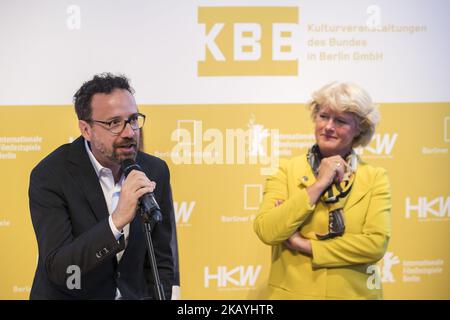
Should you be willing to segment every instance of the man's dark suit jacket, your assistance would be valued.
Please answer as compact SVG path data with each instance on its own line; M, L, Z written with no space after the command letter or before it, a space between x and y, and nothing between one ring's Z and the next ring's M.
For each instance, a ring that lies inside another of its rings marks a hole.
M72 143L61 146L40 162L33 170L30 177L29 196L31 216L38 243L39 253L38 265L29 299L114 299L118 287L124 299L144 299L154 297L153 282L147 255L147 250L143 224L138 214L130 224L130 232L127 246L119 264L115 255L125 247L123 236L117 242L108 223L109 213L99 180L85 148L84 138L80 137ZM172 285L179 285L178 253L169 170L165 162L158 158L139 151L136 161L151 180L156 182L155 197L161 209L163 220L152 228L152 238L159 274L167 300L171 298ZM81 289L71 289L76 283L73 276L77 273L69 266L78 266L81 273Z

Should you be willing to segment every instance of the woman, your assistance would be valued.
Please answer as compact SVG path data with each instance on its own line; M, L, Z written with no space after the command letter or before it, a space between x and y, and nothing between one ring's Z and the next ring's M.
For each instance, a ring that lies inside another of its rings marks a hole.
M385 169L373 167L361 161L354 151L355 147L367 145L371 140L379 119L379 114L370 97L363 89L353 84L332 82L313 94L313 100L310 104L312 118L315 124L315 134L316 144L304 155L280 163L279 171L267 180L262 203L254 223L254 229L261 241L272 246L272 260L268 291L268 299L382 299L382 294L378 274L373 274L376 268L370 267L384 256L390 236L390 188Z

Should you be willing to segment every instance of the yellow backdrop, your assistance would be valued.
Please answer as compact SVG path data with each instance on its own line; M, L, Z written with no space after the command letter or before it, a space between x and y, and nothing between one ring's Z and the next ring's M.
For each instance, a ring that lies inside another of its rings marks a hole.
M304 153L313 142L312 124L305 106L301 104L262 105L140 105L140 111L147 115L148 121L143 129L145 151L165 159L170 167L176 212L181 274L181 299L258 299L267 280L270 258L270 248L260 243L253 231L252 223L258 207L266 175L277 163L278 157L288 157ZM386 299L449 299L450 272L448 266L450 255L448 248L450 237L449 163L448 146L450 139L450 103L399 103L380 105L382 121L371 144L359 152L367 162L384 167L388 170L392 186L393 206L392 214L393 234L386 256L379 264ZM3 106L0 110L0 166L1 195L0 218L0 299L28 299L37 260L37 247L30 219L27 196L30 171L40 160L57 147L79 136L75 114L72 106Z

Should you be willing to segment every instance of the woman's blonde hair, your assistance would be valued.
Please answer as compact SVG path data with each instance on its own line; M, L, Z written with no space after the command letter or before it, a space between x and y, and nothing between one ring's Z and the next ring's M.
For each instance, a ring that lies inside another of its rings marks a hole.
M366 146L371 140L375 132L375 128L379 121L380 115L377 106L373 103L369 94L359 86L352 83L334 81L328 84L312 94L312 100L309 104L313 121L315 120L317 115L322 107L328 107L334 111L339 112L348 112L353 114L356 122L360 130L360 134L354 138L353 147Z

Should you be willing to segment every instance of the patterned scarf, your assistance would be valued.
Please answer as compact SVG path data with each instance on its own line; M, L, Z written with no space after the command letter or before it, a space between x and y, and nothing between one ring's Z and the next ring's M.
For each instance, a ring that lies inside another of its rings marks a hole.
M345 230L345 225L343 215L343 209L353 185L355 174L357 168L358 160L357 156L353 149L345 159L349 169L345 172L343 180L339 183L333 183L324 191L320 198L320 200L328 207L329 215L328 227L329 233L325 235L315 234L319 240L326 240L338 236L342 236ZM307 154L307 159L312 169L315 176L317 177L320 163L323 158L317 144L314 144L309 150Z

